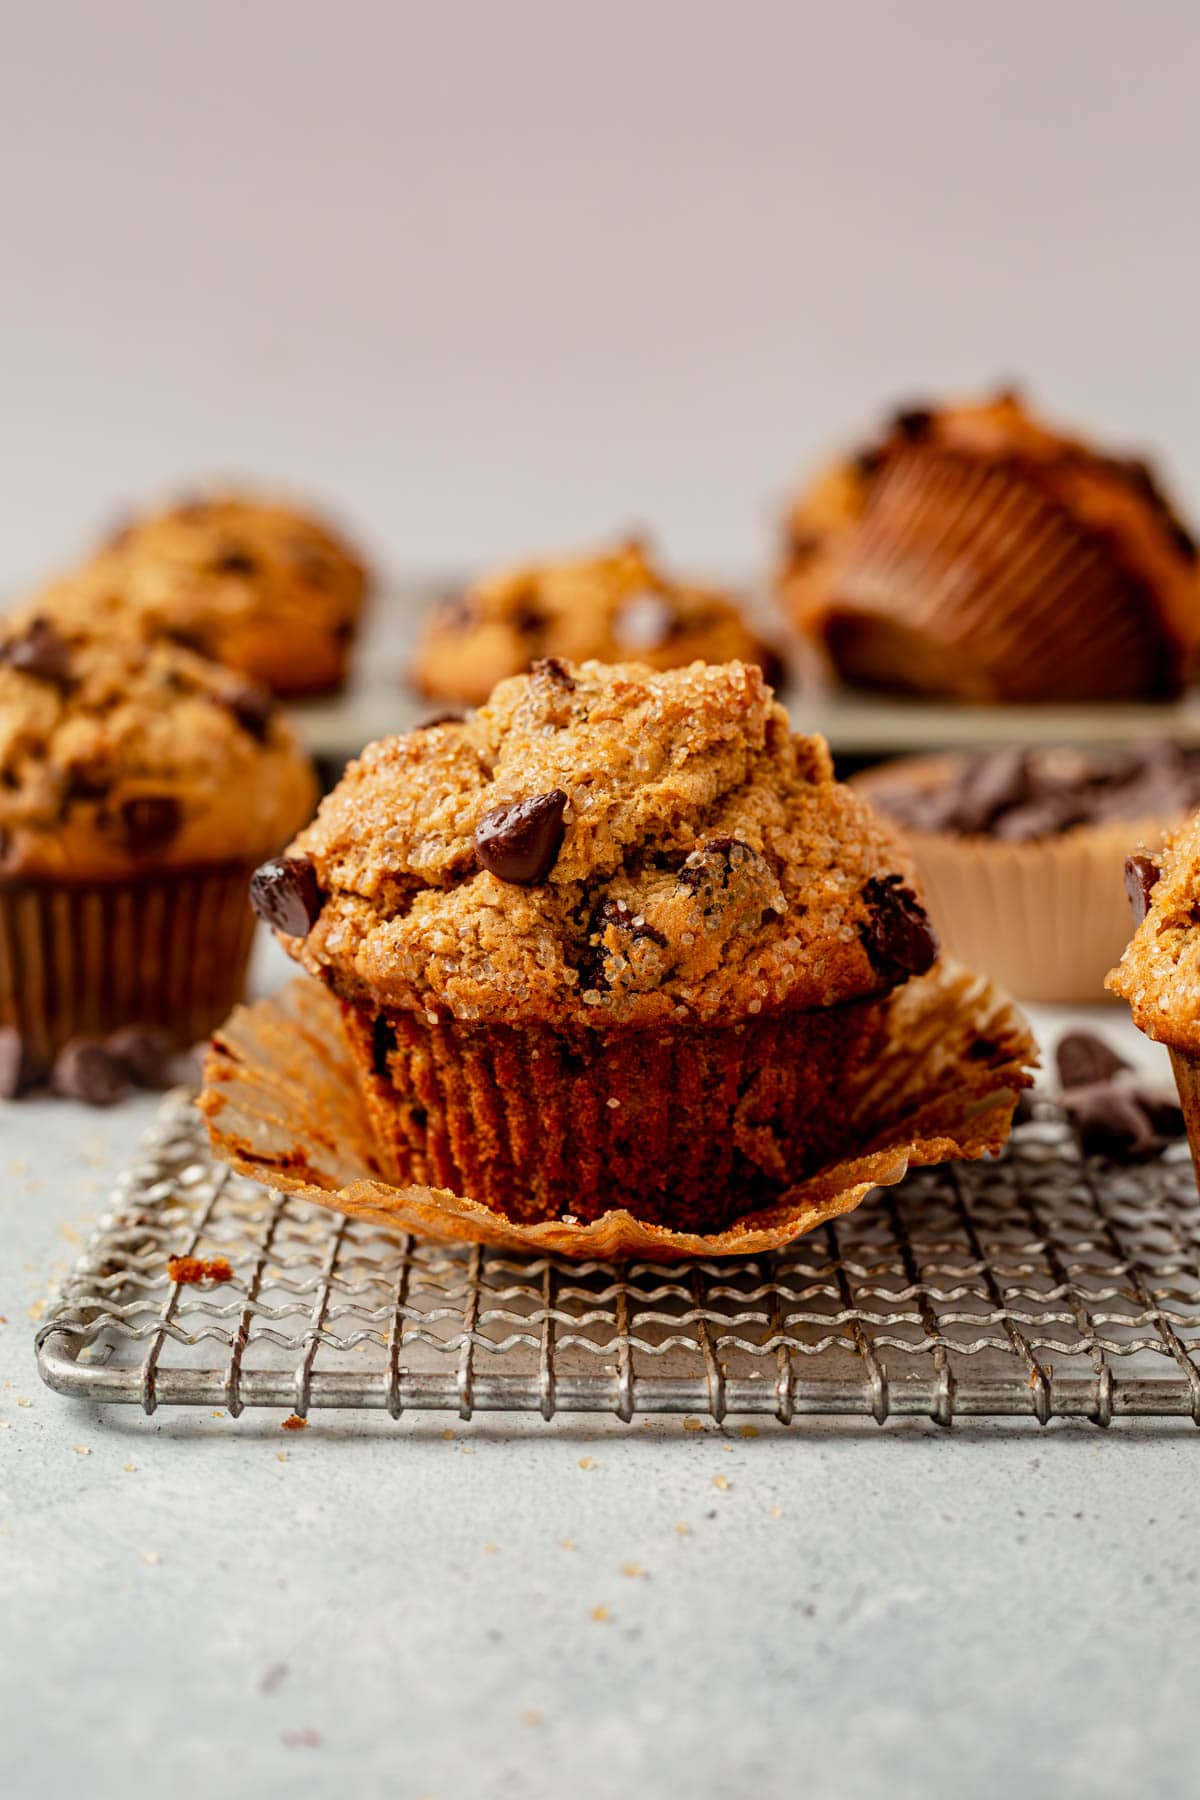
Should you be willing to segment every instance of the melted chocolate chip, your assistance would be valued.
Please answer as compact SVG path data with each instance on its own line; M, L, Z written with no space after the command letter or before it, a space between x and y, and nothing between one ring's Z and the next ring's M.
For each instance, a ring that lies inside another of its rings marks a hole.
M98 1106L111 1105L128 1093L131 1084L126 1069L120 1060L111 1054L104 1044L94 1040L77 1038L65 1045L54 1062L51 1079L54 1090L62 1096Z
M127 846L134 855L148 854L162 848L178 834L182 824L183 810L180 802L172 796L146 795L127 800L119 808L120 827Z
M70 651L50 620L38 617L32 620L23 633L0 644L0 662L17 671L64 689L71 684L72 678Z
M214 697L218 703L224 705L243 729L259 742L265 742L275 710L274 698L266 689L251 681L244 681Z
M677 872L676 878L679 885L693 893L706 884L723 887L727 885L731 868L741 862L757 855L751 846L732 836L709 838L702 848L692 852L685 863Z
M575 692L576 683L566 662L558 657L537 658L530 666L530 674L534 677L540 677L568 692Z
M413 729L420 731L427 730L443 725L461 723L466 716L461 710L446 710L430 716L420 721Z
M855 472L861 480L869 482L878 474L886 459L883 451L877 445L859 451L854 457L853 464Z
M1127 857L1124 868L1125 886L1135 924L1140 925L1150 910L1153 890L1162 872L1152 858L1140 853Z
M1059 1080L1064 1089L1088 1086L1107 1080L1131 1066L1099 1036L1086 1030L1068 1031L1059 1039L1055 1049L1055 1058Z
M246 549L236 546L231 546L221 549L213 560L212 567L216 573L249 577L257 573L259 565L256 558Z
M580 960L580 972L585 988L607 989L610 985L605 972L605 962L612 952L605 941L605 935L611 929L628 935L631 947L643 942L649 942L664 948L668 942L663 933L632 911L626 902L607 898L594 911L588 927L587 946Z
M66 772L63 796L67 804L76 800L101 800L110 792L114 779L114 772L110 766L101 762L71 765Z
M307 857L286 857L268 861L259 867L251 878L250 889L251 906L259 918L287 936L304 937L319 917L325 900L317 881L315 868Z
M556 789L492 809L481 818L474 831L474 846L479 863L500 880L517 885L533 885L543 881L557 859L565 832L563 817L568 798L562 789Z
M914 894L897 873L883 878L871 878L863 885L862 896L868 910L868 918L859 927L860 938L872 965L880 975L891 981L925 973L935 962L939 949L937 936L927 915Z

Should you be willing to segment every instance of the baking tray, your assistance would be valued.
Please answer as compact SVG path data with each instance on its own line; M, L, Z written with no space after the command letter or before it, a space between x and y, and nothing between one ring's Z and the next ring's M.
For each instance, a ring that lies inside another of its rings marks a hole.
M1200 690L1176 702L1061 706L973 706L902 699L830 687L801 646L788 651L793 673L779 692L797 730L823 734L839 757L862 758L926 749L1055 743L1094 744L1168 736L1200 744ZM368 741L410 728L438 708L406 686L406 668L424 611L463 584L446 577L390 583L372 603L345 692L331 698L292 704L291 711L303 739L313 754L333 766L357 753ZM748 611L777 637L781 634L766 599L760 593L747 601ZM735 591L750 592L746 583L725 583Z
M1082 1159L1062 1114L1043 1101L998 1159L919 1172L779 1254L675 1266L578 1264L421 1242L271 1192L215 1163L188 1095L170 1096L36 1337L39 1372L53 1390L91 1402L156 1407L287 1408L304 1418L321 1408L505 1413L710 1414L774 1415L785 1424L803 1415L927 1416L946 1426L970 1416L1082 1417L1102 1426L1129 1414L1200 1418L1200 1203L1184 1145L1136 1169ZM233 1278L209 1288L173 1282L166 1266L173 1255L227 1258Z

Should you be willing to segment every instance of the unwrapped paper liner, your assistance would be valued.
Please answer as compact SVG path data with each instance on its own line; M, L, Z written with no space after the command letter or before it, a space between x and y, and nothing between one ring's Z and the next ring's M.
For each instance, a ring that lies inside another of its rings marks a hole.
M683 1233L639 1221L629 1211L616 1210L587 1225L557 1219L521 1225L469 1198L436 1188L392 1186L379 1175L370 1129L336 1003L317 983L303 977L268 999L238 1008L212 1042L200 1102L216 1155L243 1175L345 1214L440 1242L470 1242L522 1253L607 1261L635 1258L666 1263L698 1257L759 1254L780 1247L858 1205L873 1187L895 1185L910 1168L996 1152L1006 1141L1018 1090L1028 1085L1037 1050L1025 1020L1006 997L984 980L953 964L940 964L926 976L911 980L887 1001L889 1034L879 1059L844 1096L849 1118L861 1125L862 1152L819 1171L782 1194L777 1203L712 1236Z

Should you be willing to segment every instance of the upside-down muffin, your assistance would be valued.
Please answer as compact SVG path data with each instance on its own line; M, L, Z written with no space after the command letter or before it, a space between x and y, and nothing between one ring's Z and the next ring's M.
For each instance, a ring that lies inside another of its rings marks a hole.
M1109 700L1174 696L1188 679L1200 639L1200 579L1195 541L1143 460L1109 454L1040 422L1018 396L1007 390L979 404L906 407L859 454L835 465L794 503L787 520L778 594L793 621L823 646L837 672L847 681L878 688L977 701Z

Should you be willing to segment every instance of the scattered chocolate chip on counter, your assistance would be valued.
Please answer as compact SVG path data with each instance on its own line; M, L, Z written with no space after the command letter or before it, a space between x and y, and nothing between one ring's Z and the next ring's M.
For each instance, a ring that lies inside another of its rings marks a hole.
M1055 1061L1062 1088L1060 1103L1074 1129L1084 1156L1101 1156L1115 1162L1136 1163L1159 1154L1167 1142L1185 1135L1184 1112L1174 1096L1152 1091L1138 1084L1127 1062L1099 1035L1082 1030L1065 1033L1056 1046Z

